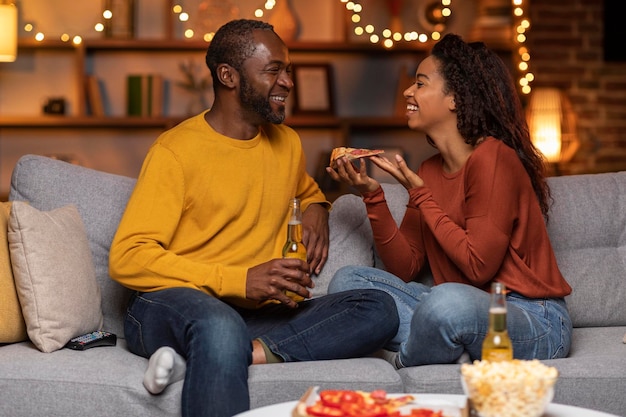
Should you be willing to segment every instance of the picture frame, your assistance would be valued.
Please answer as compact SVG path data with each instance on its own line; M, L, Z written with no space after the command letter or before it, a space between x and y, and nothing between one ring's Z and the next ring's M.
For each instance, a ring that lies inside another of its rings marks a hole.
M135 0L104 0L104 9L109 10L112 14L111 19L105 19L105 26L104 31L105 37L110 38L130 39L134 37L135 31Z
M294 96L293 115L334 115L333 77L332 66L328 63L293 64L293 79L294 85L293 92Z

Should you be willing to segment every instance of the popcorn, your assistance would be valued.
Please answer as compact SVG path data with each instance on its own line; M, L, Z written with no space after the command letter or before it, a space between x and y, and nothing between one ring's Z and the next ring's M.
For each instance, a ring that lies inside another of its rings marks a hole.
M536 360L514 360L500 362L476 361L472 364L463 364L461 370L463 386L474 407L481 417L539 417L552 399L554 394L554 385L558 376L558 371L553 367L549 367Z

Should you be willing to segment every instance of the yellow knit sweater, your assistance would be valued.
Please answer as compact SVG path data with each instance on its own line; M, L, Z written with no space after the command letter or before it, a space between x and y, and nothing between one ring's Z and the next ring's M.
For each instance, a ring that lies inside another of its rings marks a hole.
M328 203L312 178L306 174L304 156L299 138L293 130L283 125L265 125L254 139L238 140L226 137L214 131L201 115L191 118L161 135L150 149L111 246L110 255L110 273L112 278L130 289L147 292L176 287L191 287L238 305L251 308L259 304L245 298L247 269L281 255L282 247L286 238L288 202L290 198L300 197L303 211L312 203Z

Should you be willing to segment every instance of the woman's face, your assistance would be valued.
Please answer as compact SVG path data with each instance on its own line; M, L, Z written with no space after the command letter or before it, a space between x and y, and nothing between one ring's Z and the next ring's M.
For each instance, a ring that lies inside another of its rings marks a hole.
M442 123L448 123L452 121L456 124L454 97L452 93L444 93L445 82L438 70L439 68L437 59L431 56L429 56L421 62L416 72L416 82L404 91L404 96L407 101L407 110L406 115L408 119L408 126L414 130L418 130L430 135L434 129Z

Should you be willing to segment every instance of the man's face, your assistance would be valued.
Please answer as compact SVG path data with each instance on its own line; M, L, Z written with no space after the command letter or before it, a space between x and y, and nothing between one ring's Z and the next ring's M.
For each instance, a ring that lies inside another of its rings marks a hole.
M269 123L278 124L282 123L285 118L285 111L284 107L273 108L266 92L255 88L247 81L248 77L242 75L240 83L240 90L239 95L242 106L246 109L254 113L255 113Z
M240 73L240 87L239 96L243 109L259 117L265 122L277 124L282 123L285 118L285 102L293 85L291 78L291 65L289 61L287 49L277 36L271 32L259 30L254 33L256 44L256 50L253 56L246 60Z

